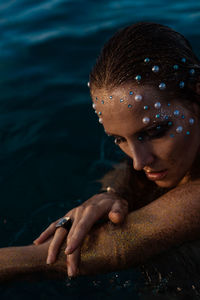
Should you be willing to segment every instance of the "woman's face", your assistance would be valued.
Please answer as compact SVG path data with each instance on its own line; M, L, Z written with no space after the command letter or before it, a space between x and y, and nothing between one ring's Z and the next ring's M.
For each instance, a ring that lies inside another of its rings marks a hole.
M154 181L158 186L167 188L175 186L180 183L187 175L193 163L200 146L200 136L199 131L200 125L199 119L195 113L198 109L197 105L191 103L191 111L182 105L181 99L177 99L171 98L165 90L149 86L134 86L130 84L122 87L114 88L113 90L99 89L92 90L93 105L101 121L107 134L112 135L115 139L116 144L133 160L133 168L139 171L143 170L149 180Z

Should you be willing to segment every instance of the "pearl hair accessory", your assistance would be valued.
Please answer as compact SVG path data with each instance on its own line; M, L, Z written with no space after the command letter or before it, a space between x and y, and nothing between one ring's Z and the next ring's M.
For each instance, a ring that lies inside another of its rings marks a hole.
M87 86L90 87L90 82L87 82Z
M96 109L96 104L94 102L92 105L93 109Z
M99 118L99 123L103 124L101 123L103 123L103 119L101 118Z
M144 117L142 120L142 121L144 124L148 124L150 122L150 118L148 117Z

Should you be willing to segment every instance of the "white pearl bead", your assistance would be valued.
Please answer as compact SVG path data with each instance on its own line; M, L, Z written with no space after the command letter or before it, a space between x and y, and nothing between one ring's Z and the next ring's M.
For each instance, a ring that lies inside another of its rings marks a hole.
M99 118L99 123L103 124L101 123L103 123L103 119L101 118Z
M144 124L148 124L150 122L150 118L146 117L145 116L142 120L142 121Z
M159 72L159 66L155 66L157 65L153 66L152 71L156 73Z
M182 126L178 126L176 129L176 130L177 133L181 133L183 131L183 127Z
M192 118L189 119L189 124L192 125L194 124L194 119Z
M87 86L90 87L90 82L89 83L88 81Z
M161 107L161 103L160 102L156 102L154 105L155 108L158 109Z
M142 99L143 98L141 94L140 96L139 94L135 96L135 100L136 102L140 102Z
M96 109L96 104L94 102L92 105L93 109Z

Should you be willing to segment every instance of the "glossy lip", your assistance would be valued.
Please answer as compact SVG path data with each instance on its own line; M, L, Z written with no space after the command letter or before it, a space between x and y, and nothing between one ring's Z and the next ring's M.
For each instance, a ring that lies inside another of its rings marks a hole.
M162 170L164 171L154 172L145 172L146 175L149 180L155 181L163 179L165 176L166 178L166 176L168 172L167 170Z

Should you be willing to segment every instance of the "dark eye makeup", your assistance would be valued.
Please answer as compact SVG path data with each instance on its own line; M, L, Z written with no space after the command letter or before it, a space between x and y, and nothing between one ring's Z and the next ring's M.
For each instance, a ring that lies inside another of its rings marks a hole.
M170 128L172 124L172 122L166 121L167 122L163 122L155 124L143 131L142 131L136 135L138 140L142 142L143 141L149 140L158 139L162 137L167 133ZM114 142L117 144L122 144L120 143L126 142L126 139L122 137L114 135L111 135L112 138L114 138Z

